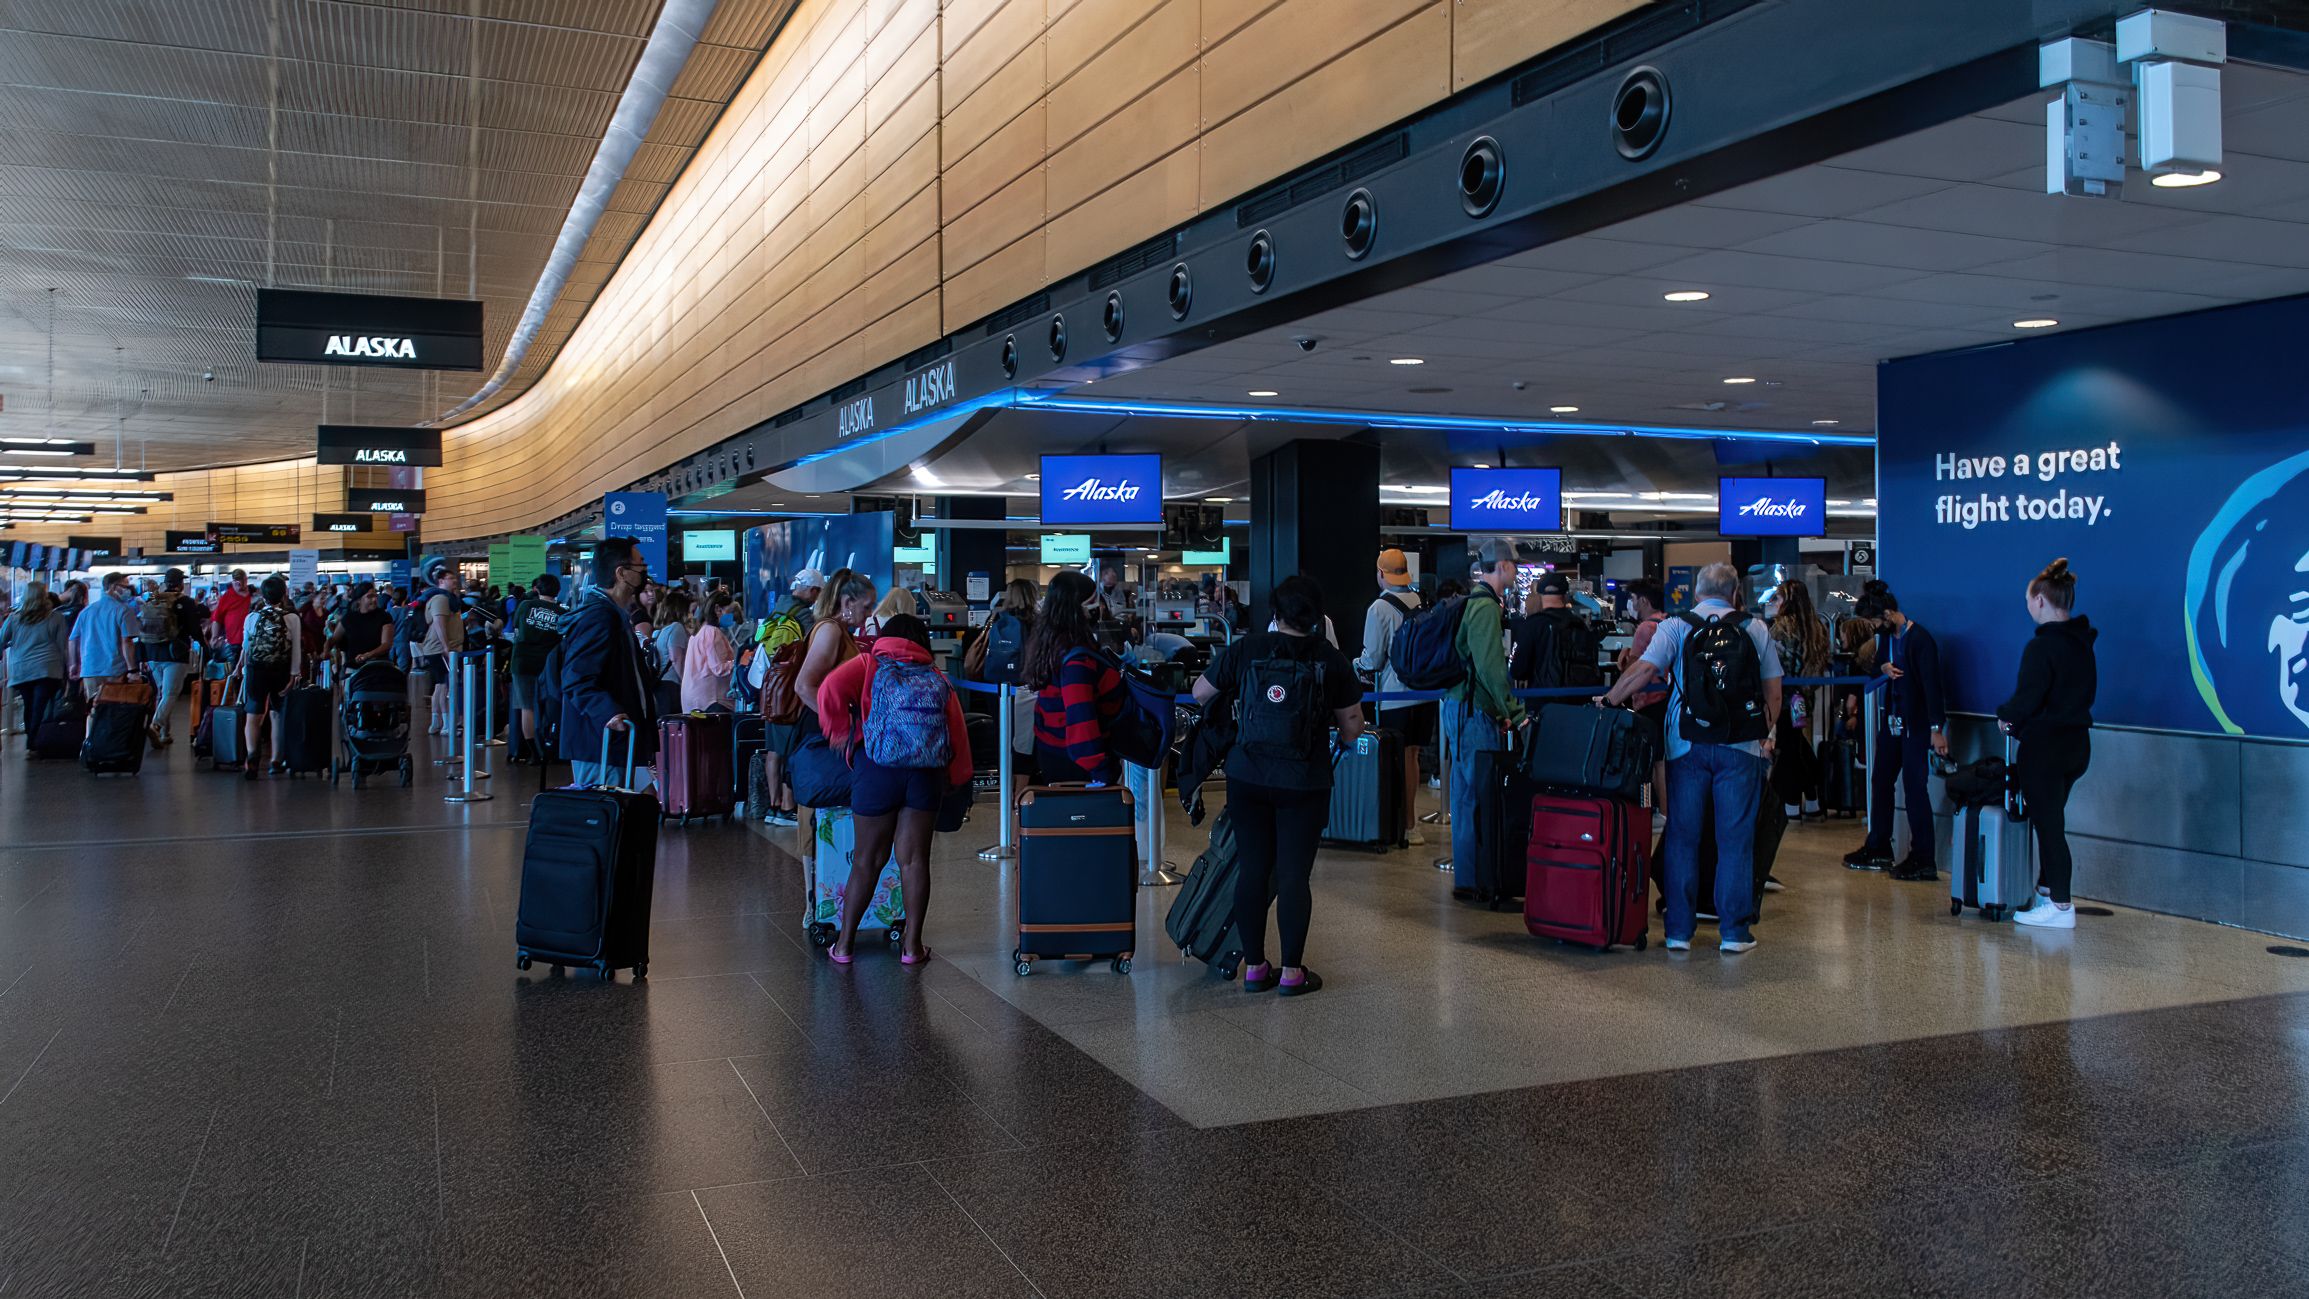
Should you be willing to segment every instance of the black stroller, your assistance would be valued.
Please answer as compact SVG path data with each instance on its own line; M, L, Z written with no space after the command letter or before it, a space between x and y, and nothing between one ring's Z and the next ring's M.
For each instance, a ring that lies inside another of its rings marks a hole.
M413 764L408 752L411 716L408 676L388 661L372 661L355 670L346 680L341 707L344 759L337 770L351 773L355 789L361 788L365 775L397 769L403 788L413 784Z

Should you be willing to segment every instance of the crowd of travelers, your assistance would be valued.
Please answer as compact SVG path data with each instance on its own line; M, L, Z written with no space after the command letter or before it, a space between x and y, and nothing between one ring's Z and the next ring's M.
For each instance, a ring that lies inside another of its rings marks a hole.
M1246 990L1301 995L1322 985L1305 961L1313 911L1312 872L1329 813L1335 757L1373 723L1401 738L1403 807L1412 807L1432 748L1443 747L1455 897L1479 895L1481 763L1529 735L1543 708L1624 707L1652 720L1665 745L1647 797L1661 861L1667 949L1688 951L1702 916L1714 915L1725 954L1756 946L1751 844L1759 807L1817 819L1829 772L1811 743L1813 710L1833 705L1832 734L1858 739L1853 700L1783 683L1840 669L1886 680L1867 798L1867 840L1845 863L1905 880L1938 879L1926 772L1949 748L1938 644L1883 583L1873 581L1833 635L1802 582L1786 582L1756 611L1728 563L1698 571L1689 609L1672 614L1657 582L1624 585L1629 635L1608 690L1600 635L1560 573L1525 581L1515 541L1478 539L1468 582L1445 581L1423 598L1402 550L1381 550L1357 658L1341 654L1323 590L1301 575L1268 592L1263 631L1228 587L1216 652L1141 628L1120 633L1119 592L1082 571L1006 584L952 666L966 679L1017 686L1012 759L1028 785L1107 787L1125 779L1113 732L1129 704L1125 676L1150 663L1187 663L1193 702L1233 721L1222 760L1239 869L1233 901ZM150 744L170 746L172 703L195 682L230 681L244 706L247 774L257 777L265 725L287 692L384 661L411 673L432 735L453 733L449 676L467 648L501 644L509 686L507 733L513 762L570 761L575 785L652 784L658 719L712 710L763 718L758 817L790 827L811 813L797 797L806 764L831 751L845 764L857 856L828 955L846 964L875 878L895 861L906 904L901 960L925 962L931 839L978 762L961 698L935 658L916 595L850 570L797 572L783 601L753 620L726 585L661 582L632 537L598 543L581 587L568 598L558 577L469 591L454 561L429 555L415 569L415 591L362 583L292 589L280 574L193 590L180 569L139 584L118 573L53 591L30 582L0 623L0 646L24 731L71 699L128 679L153 685ZM2018 742L2016 769L2041 846L2041 895L2015 918L2037 926L2073 927L2064 805L2089 761L2094 631L2075 610L2076 576L2056 560L2023 593L2035 633L1999 722ZM1411 624L1447 618L1456 672L1440 698L1364 698L1408 695L1398 651ZM1905 790L1908 855L1893 862L1895 787ZM1714 896L1699 896L1701 840L1713 830ZM1266 946L1270 908L1281 942Z

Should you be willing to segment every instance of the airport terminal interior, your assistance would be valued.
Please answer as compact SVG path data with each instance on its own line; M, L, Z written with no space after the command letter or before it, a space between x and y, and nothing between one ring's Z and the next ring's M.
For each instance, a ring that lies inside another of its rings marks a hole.
M1023 0L15 0L0 12L0 1296L1489 1296L2309 1295L2309 333L2309 7L2220 0Z

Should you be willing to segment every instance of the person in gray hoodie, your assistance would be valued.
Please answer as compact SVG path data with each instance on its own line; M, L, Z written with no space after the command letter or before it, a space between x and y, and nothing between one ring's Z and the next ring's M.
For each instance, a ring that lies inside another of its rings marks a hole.
M0 651L4 651L7 676L19 700L28 744L64 689L67 668L69 625L44 583L28 583L22 603L0 625Z

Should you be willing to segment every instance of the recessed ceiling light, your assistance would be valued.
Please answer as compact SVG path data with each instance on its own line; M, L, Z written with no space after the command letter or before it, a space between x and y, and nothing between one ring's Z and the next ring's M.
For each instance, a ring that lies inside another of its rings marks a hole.
M2222 173L2217 170L2209 169L2192 173L2176 172L2159 174L2151 178L2151 185L2162 188L2189 188L2212 184L2222 179Z
M1705 291L1697 290L1683 290L1666 293L1663 300L1676 303L1684 303L1704 301L1710 299L1711 294Z
M2032 318L2013 321L2011 327L2024 330L2033 330L2050 328L2056 326L2061 322L2052 318Z
M1564 414L1575 413L1579 412L1580 408L1574 405L1557 405L1550 408L1551 413Z
M1234 502L1235 498L1227 497L1219 497L1214 496L1205 498L1208 502L1213 503L1226 504Z
M1479 469L1488 469L1493 467L1487 463L1478 462L1472 467Z
M1025 479L1031 481L1038 481L1042 476L1038 473L1025 474Z
M1275 390L1252 390L1247 393L1248 396L1254 398L1273 398L1279 396L1279 392Z
M1834 419L1819 419L1811 422L1815 426L1820 426L1825 427L1838 425L1841 421Z
M1424 364L1424 358L1408 357L1399 357L1390 359L1390 365L1403 366L1416 366Z
M1728 385L1743 385L1757 383L1756 379L1752 377L1739 376L1725 378L1722 382Z

